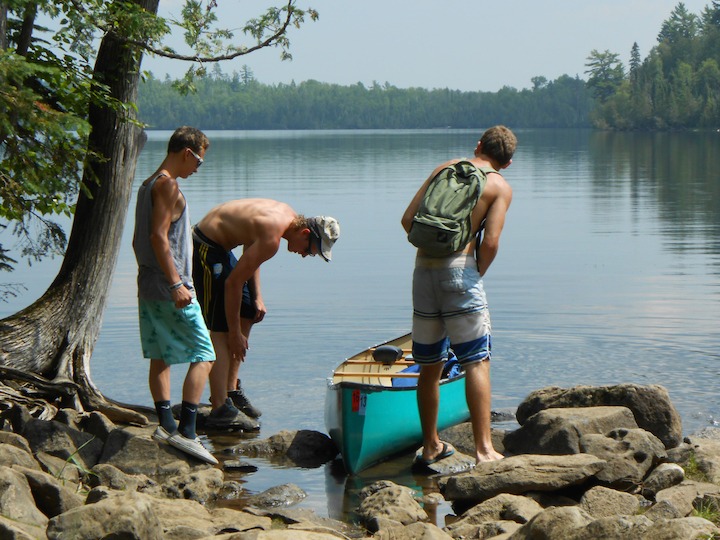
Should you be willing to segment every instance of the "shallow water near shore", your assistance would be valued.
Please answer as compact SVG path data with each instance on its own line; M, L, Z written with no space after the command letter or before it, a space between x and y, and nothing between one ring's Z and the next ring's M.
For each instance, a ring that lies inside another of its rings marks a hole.
M568 130L518 130L519 147L511 166L503 172L515 191L498 255L484 281L493 320L493 409L514 409L528 393L541 387L630 383L664 385L682 417L685 435L717 422L720 417L720 363L720 158L718 133L626 134ZM480 130L208 132L212 143L200 172L181 182L194 223L217 203L233 198L264 197L282 200L306 215L332 215L340 221L342 232L329 263L288 253L284 242L278 254L262 266L262 286L269 315L251 331L249 355L240 372L247 395L263 411L261 432L248 437L268 437L281 430L309 429L325 432L323 411L327 376L345 357L409 331L411 312L410 288L414 254L398 222L409 200L432 169L445 159L470 155L480 134ZM135 200L133 196L103 326L93 356L91 377L101 391L117 401L153 405L147 386L147 362L141 358L136 307L136 266L131 247ZM359 488L377 479L388 479L424 492L437 488L411 473L409 453L350 478L344 475L339 462L308 470L260 459L247 459L259 469L247 474L229 472L251 495L280 484L295 483L309 494L299 506L336 519L352 521ZM57 259L27 267L21 262L19 271L3 281L24 283L28 290L7 304L0 304L0 316L8 315L33 302L51 282L60 263ZM163 161L169 132L152 132L138 162L135 189ZM173 369L173 400L178 401L185 370ZM218 450L238 443L235 437L211 436ZM444 503L435 510L439 526L451 511ZM11 246L3 234L3 247Z

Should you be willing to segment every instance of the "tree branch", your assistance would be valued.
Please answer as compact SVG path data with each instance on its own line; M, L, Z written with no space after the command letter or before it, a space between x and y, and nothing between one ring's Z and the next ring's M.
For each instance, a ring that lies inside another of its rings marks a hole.
M287 15L284 22L274 34L263 41L251 47L246 47L231 53L218 56L210 56L204 57L179 54L152 47L140 41L130 39L126 39L125 42L138 47L152 54L175 60L182 60L188 62L197 62L201 63L216 62L221 62L234 59L264 48L272 46L281 39L292 22L292 18L295 12L292 6L295 0L288 0L287 7Z

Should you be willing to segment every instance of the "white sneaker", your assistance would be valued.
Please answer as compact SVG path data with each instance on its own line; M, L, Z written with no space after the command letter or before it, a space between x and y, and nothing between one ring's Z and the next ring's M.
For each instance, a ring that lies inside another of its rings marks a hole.
M179 432L175 432L167 438L167 443L176 448L200 460L213 464L218 464L218 460L203 447L199 438L191 439L182 436Z
M166 442L170 438L171 434L161 426L158 426L152 436L153 439L158 442Z

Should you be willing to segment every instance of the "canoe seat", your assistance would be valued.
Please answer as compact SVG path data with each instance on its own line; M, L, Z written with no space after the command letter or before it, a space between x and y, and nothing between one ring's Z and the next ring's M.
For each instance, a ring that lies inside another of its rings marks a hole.
M403 350L398 347L390 345L381 345L373 350L372 356L375 361L385 364L391 364L403 357Z

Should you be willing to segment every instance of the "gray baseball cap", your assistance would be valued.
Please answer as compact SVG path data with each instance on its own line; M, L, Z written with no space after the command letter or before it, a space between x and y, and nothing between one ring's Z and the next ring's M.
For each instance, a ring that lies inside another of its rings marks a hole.
M317 239L318 253L327 261L331 261L331 249L339 237L340 233L340 227L338 222L335 218L327 216L318 216L309 218L307 221L312 234Z

